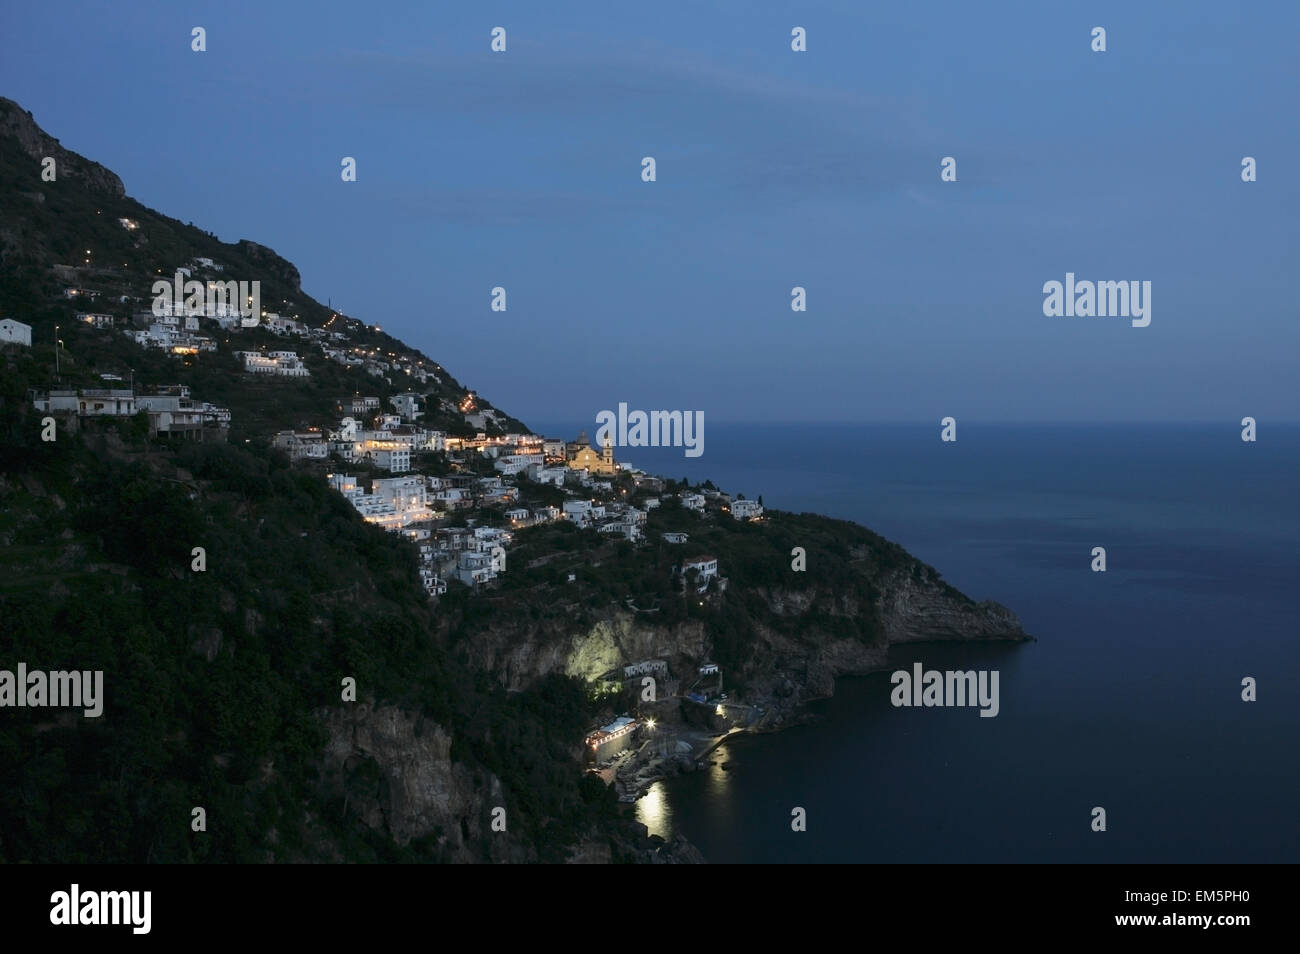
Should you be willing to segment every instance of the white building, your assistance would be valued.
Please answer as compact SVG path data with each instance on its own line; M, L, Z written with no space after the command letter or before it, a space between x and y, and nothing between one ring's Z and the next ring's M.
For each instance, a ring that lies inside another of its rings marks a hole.
M424 413L418 410L419 395L410 392L392 396L390 401L402 419L411 423Z
M493 559L491 554L474 551L464 551L459 554L457 569L457 576L464 584L472 585L489 582L495 575L492 565Z
M683 494L681 497L681 503L683 507L689 509L702 513L705 507L705 503L703 495L699 494Z
M372 456L378 468L394 473L403 473L411 470L411 454L409 449L377 450Z
M688 542L688 534L684 532L665 532L661 535L663 540L671 544L682 544Z
M564 517L578 526L583 527L589 526L593 519L591 501L585 500L577 500L573 501L564 501L563 506Z
M741 499L737 499L731 503L730 507L733 518L740 520L753 519L761 516L763 512L763 506L755 500Z
M372 482L371 492L375 497L391 502L398 511L427 510L428 496L423 477L416 475L377 479Z
M360 492L355 476L344 474L332 474L328 477L331 488L347 496L351 494Z
M539 483L550 484L561 488L564 484L566 477L570 472L569 468L562 466L556 467L542 467L537 469L532 478Z
M716 578L718 574L718 561L716 557L709 555L705 555L683 561L682 568L683 575L693 569L697 571L697 578L701 583L711 577Z
M305 432L281 431L276 434L273 440L273 446L286 452L292 461L307 459L322 460L328 458L329 446L320 432Z
M2 319L0 323L0 341L14 343L29 347L31 346L31 326L11 319Z
M229 409L216 406L208 402L195 403L191 400L188 385L176 385L159 389L156 393L137 395L135 402L136 410L148 413L151 431L168 433L200 430L206 427L229 427L231 416Z
M295 352L275 351L264 354L253 352L237 352L244 362L245 371L249 373L258 373L292 377L306 377L311 374Z
M632 523L620 519L604 524L598 529L601 534L617 534L632 542L640 541L643 535L639 527Z
M95 416L131 416L136 413L135 398L132 390L120 389L83 389L79 390L53 390L44 397L35 399L34 406L39 410L50 412L72 412L84 417Z
M543 462L542 455L524 455L509 455L498 458L493 465L496 470L506 476L512 476L532 467L540 467Z

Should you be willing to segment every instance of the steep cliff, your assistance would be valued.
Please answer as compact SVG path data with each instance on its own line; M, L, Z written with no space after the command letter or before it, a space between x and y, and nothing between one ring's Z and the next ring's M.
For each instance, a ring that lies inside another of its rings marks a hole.
M440 618L450 647L472 668L490 672L503 687L520 691L553 674L575 677L593 685L619 680L623 666L652 658L669 663L669 691L686 689L680 682L706 660L723 664L729 687L770 712L767 725L779 724L808 700L831 694L837 676L869 672L885 665L890 645L920 641L1029 640L1014 612L994 602L977 603L943 581L936 571L861 526L811 515L771 512L762 526L698 517L671 506L651 514L646 533L651 540L661 528L690 526L691 536L716 557L726 581L715 581L699 594L682 587L672 574L680 553L670 547L607 548L573 567L573 581L567 581L568 570L513 570L499 594L484 594L474 609L450 600ZM817 573L791 572L787 557L790 539L800 539ZM525 561L532 551L559 546L553 537L523 533L517 550Z

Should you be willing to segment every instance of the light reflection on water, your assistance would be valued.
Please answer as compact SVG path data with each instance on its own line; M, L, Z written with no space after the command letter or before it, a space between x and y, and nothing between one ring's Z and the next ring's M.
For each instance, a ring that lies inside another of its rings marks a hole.
M645 795L635 803L637 820L646 826L650 835L658 835L669 841L673 835L671 807L664 789L663 782L659 781L652 784Z
M733 786L733 771L721 769L721 764L733 758L724 744L709 754L708 759L717 762L713 765L707 765L693 773L693 788L700 788L714 811L726 812L729 804ZM673 804L663 780L652 783L646 794L635 803L635 813L637 821L647 826L649 835L657 835L669 841L675 835Z

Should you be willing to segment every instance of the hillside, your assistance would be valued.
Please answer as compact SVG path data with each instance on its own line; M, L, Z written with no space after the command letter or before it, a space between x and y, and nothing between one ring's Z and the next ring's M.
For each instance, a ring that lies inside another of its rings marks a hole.
M390 397L413 386L409 375L376 375L328 361L313 350L304 355L313 380L307 388L294 388L240 374L233 351L284 347L283 340L261 328L222 338L217 353L191 355L180 361L134 346L122 335L74 320L79 312L106 313L124 322L136 311L149 309L152 282L172 279L176 269L201 256L221 263L223 271L209 277L260 280L263 308L295 317L311 328L346 327L349 347L423 364L431 376L420 387L432 396L425 420L454 434L472 434L476 431L455 410L470 392L435 361L367 323L330 310L302 291L298 269L269 248L247 239L224 244L212 234L149 209L127 196L120 178L105 168L61 147L16 103L0 96L0 178L4 201L0 203L0 317L14 317L33 327L33 339L51 345L57 323L63 343L63 383L102 387L97 375L106 372L127 376L133 369L138 380L188 384L196 396L232 409L236 438L337 421L337 399L359 393L378 397L385 408ZM92 303L60 301L61 291L69 286L99 293ZM477 430L527 430L523 424L503 415L500 422ZM55 182L42 181L42 158L55 159ZM475 394L477 410L493 409L491 403Z
M276 430L338 427L341 398L419 392L427 423L455 436L528 430L501 411L479 428L464 408L495 410L429 358L356 318L334 314L301 291L295 266L255 242L226 243L133 202L114 173L58 147L17 104L0 99L0 316L32 325L32 346L4 345L0 389L0 668L103 670L106 701L99 719L59 709L6 709L0 727L0 862L367 861L699 861L689 844L649 839L618 810L614 791L580 769L584 733L637 702L609 682L624 665L655 657L681 678L709 659L725 668L731 698L755 728L775 728L797 717L803 702L832 692L835 676L879 668L891 644L924 639L1027 639L1013 613L993 603L976 603L942 582L937 572L864 527L811 515L769 513L760 521L732 520L722 496L690 512L675 497L696 489L668 482L653 490L620 473L603 495L645 507L645 538L634 542L561 521L518 529L509 552L509 570L486 586L455 585L435 601L424 591L416 543L371 524L322 478L339 460L294 464L271 444ZM203 257L221 263L226 273L262 281L262 301L311 329L347 329L339 348L387 356L377 373L341 363L308 334L292 342L265 327L213 333L214 350L187 354L140 347L126 332L156 276ZM60 416L53 442L32 396L52 388L107 388L106 373L141 386L181 385L232 412L224 439L195 441L150 434L146 418ZM235 352L299 349L308 377L250 376ZM678 693L644 710L687 731L709 716ZM489 462L427 453L421 475L493 473ZM517 476L509 485L535 511L575 495ZM713 554L726 578L694 588L695 575L678 573L684 557ZM93 309L114 319L100 328L75 319L88 306L65 298L66 287L97 292ZM508 526L504 504L478 505L461 515L485 527ZM815 574L790 571L792 547L803 547ZM41 156L56 157L58 180L40 180ZM193 808L206 810L207 831L191 830ZM690 544L660 543L665 532L688 532ZM497 808L506 809L507 830L493 828ZM355 702L342 695L346 679L356 680ZM55 369L54 326L65 344Z

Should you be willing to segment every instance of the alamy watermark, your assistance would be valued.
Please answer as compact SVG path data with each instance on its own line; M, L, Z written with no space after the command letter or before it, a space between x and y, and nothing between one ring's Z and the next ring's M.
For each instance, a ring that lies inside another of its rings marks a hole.
M0 707L30 707L83 708L83 715L88 718L98 718L103 712L103 671L28 671L26 663L19 663L16 671L0 670Z
M999 671L940 671L934 670L924 671L921 662L913 664L912 671L898 670L891 675L891 683L895 687L891 693L891 704L896 707L949 707L980 706L980 717L996 717L1000 709L999 694Z
M82 890L79 884L72 883L69 891L57 891L51 894L50 923L57 926L101 925L123 925L132 927L132 933L139 935L151 933L151 890L101 891Z
M159 280L154 282L151 291L153 296L152 311L156 318L181 315L215 317L239 313L243 328L259 325L261 313L260 280L246 281L213 281L203 282L195 279L185 280L185 273L177 270L173 281Z
M1152 281L1076 281L1074 272L1067 272L1064 284L1054 280L1044 283L1042 290L1045 296L1043 314L1049 317L1115 317L1132 318L1132 327L1147 327L1151 320Z
M617 414L609 410L600 410L595 419L597 424L596 445L603 447L608 437L614 446L637 447L686 447L685 456L692 458L702 456L704 421L702 411L628 411L626 402L619 402Z

